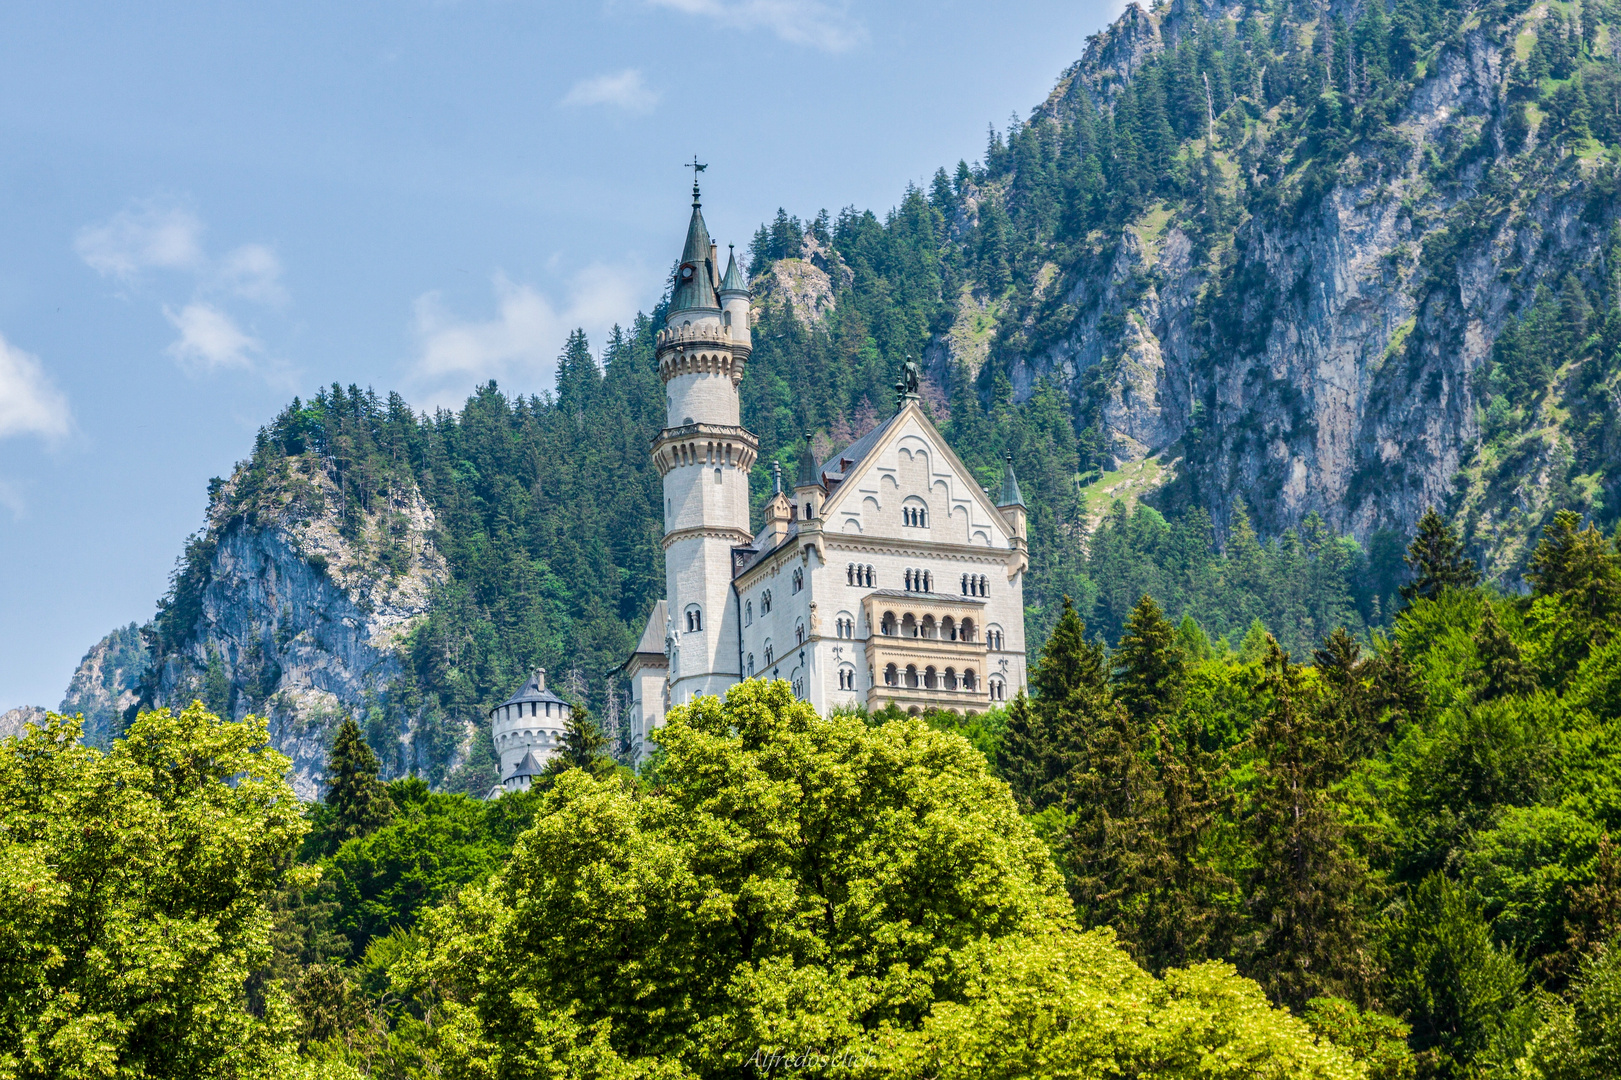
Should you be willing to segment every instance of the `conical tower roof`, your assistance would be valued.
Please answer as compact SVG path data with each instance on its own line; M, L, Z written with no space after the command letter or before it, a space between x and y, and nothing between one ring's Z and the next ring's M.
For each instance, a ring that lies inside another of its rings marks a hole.
M687 238L676 274L676 284L669 309L671 313L693 310L718 310L720 305L714 286L715 274L710 258L712 243L703 218L696 183Z
M747 285L739 269L733 248L729 244L729 258L721 288L721 293L732 292L747 292Z
M818 465L812 447L813 435L807 432L804 436L804 447L800 460L800 464L796 481L796 486L805 486L819 484Z
M1012 461L1011 452L1006 458L1000 498L997 503L998 507L1017 506L1025 506L1014 470Z

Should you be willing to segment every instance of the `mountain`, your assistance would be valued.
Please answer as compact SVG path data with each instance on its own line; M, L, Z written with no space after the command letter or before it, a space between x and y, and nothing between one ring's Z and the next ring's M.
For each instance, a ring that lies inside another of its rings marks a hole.
M1621 14L1608 3L1203 3L1179 1L1127 12L1098 36L1029 116L989 135L981 161L940 170L888 212L778 213L749 245L757 345L742 387L744 421L762 441L753 491L764 500L773 459L792 467L806 431L822 456L868 431L890 407L900 361L923 357L927 406L967 465L989 486L1012 456L1031 511L1026 637L1038 649L1067 597L1111 641L1144 592L1184 625L1185 642L1258 648L1263 623L1297 657L1342 625L1361 635L1387 622L1405 571L1400 556L1417 517L1437 506L1498 583L1519 589L1530 544L1554 508L1577 508L1608 529L1618 520L1616 390L1621 348L1615 190L1621 151ZM99 740L140 707L201 698L223 713L266 712L307 796L319 789L324 749L340 716L356 714L388 777L417 772L439 788L486 789L493 758L483 714L539 665L616 734L624 691L612 673L662 588L658 480L646 450L664 415L651 351L662 306L615 329L596 356L580 332L563 344L555 388L480 388L461 411L417 416L400 397L337 385L283 410L231 477L212 482L208 520L189 545L152 623L91 650L65 705L86 709Z

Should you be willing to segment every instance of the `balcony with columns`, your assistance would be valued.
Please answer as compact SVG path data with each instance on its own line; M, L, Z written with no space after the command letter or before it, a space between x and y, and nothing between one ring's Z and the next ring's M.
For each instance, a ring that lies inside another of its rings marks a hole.
M892 703L913 714L932 707L964 713L985 709L991 704L988 680L988 646L984 639L984 600L920 591L881 590L868 594L862 601L869 633L865 650L872 682L866 706L873 711Z

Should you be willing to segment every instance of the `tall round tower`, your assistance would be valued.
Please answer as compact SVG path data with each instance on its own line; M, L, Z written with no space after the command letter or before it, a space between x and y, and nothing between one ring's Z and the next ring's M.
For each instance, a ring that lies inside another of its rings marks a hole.
M666 568L670 650L669 703L682 704L701 694L719 694L741 678L739 653L740 627L732 589L732 547L750 544L748 473L758 453L757 439L741 426L738 387L751 352L748 291L733 255L723 276L717 265L717 251L703 219L695 173L690 225L665 326L658 333L656 358L667 397L667 424L653 442L653 458L663 478Z

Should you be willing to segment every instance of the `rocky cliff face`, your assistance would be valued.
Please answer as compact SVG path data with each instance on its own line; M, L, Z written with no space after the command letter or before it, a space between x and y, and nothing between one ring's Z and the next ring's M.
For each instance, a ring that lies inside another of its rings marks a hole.
M150 657L138 625L132 623L112 632L90 649L75 672L58 711L63 715L82 714L84 718L83 738L86 744L106 748L124 725L124 718L139 700L140 683L150 667Z
M193 546L206 557L202 586L184 643L164 655L146 680L148 706L180 707L199 698L223 714L239 718L251 712L268 716L273 744L293 759L293 784L303 798L317 797L333 729L348 714L399 728L382 736L401 740L403 763L412 762L411 721L387 700L404 670L399 649L427 611L434 588L447 578L446 566L434 543L435 516L415 487L396 489L355 527L341 529L335 512L340 493L312 459L289 467L288 475L270 479L245 513L239 497L243 471L215 491L205 532ZM125 668L108 663L118 646L114 634L90 652L75 675L65 707L93 711L108 703L121 715L137 697L125 684Z
M1614 159L1597 142L1560 135L1560 117L1534 101L1538 91L1526 64L1539 34L1556 35L1568 50L1577 30L1539 3L1497 25L1470 18L1416 62L1417 74L1384 120L1368 122L1333 155L1320 149L1309 111L1354 106L1358 75L1336 100L1332 74L1324 74L1324 100L1269 100L1261 67L1223 113L1206 77L1195 108L1211 101L1208 130L1184 145L1172 167L1214 175L1206 189L1228 203L1231 227L1197 230L1197 198L1158 198L1121 232L1094 232L1071 250L1054 296L1002 297L978 284L959 305L958 326L936 338L930 358L978 371L986 350L962 325L976 314L995 312L997 341L989 350L1021 398L1045 378L1068 389L1082 418L1095 425L1110 469L1174 448L1186 457L1167 499L1208 507L1220 528L1242 498L1264 532L1277 533L1313 511L1363 540L1380 528L1406 529L1430 506L1446 507L1497 571L1514 568L1560 487L1554 476L1570 458L1570 431L1561 429L1560 381L1535 406L1516 401L1522 420L1509 446L1488 445L1483 433L1492 346L1543 286L1555 291L1571 273L1595 296L1606 289L1605 251L1617 214ZM1029 121L1054 131L1084 103L1106 115L1149 62L1206 23L1206 40L1231 43L1249 8L1177 3L1143 11L1135 5L1092 43ZM1330 9L1315 23L1277 24L1273 36L1332 68L1365 4L1336 5L1341 50L1320 60ZM1016 209L1030 181L1015 165L1006 176L985 178L957 201L958 229L991 198ZM1621 46L1621 34L1601 25L1584 54L1599 57ZM1512 475L1500 466L1509 453L1518 461Z
M19 706L0 713L0 738L7 738L21 735L28 723L43 724L48 712L41 706Z

